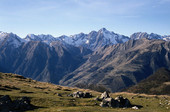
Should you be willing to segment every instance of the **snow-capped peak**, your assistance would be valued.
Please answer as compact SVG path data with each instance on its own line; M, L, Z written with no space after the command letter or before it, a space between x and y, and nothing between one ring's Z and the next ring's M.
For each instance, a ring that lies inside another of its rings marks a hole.
M109 31L105 28L101 28L103 29L100 29L98 33L101 33L103 36L103 38L106 43L106 45L109 44L113 44L122 43L127 41L130 39L126 36L122 36L124 35L117 34L111 31Z
M3 42L6 37L8 33L4 32L1 31L0 34L0 44Z
M25 40L20 38L20 37L15 34L11 33L1 32L0 35L0 44L5 43L3 44L12 45L15 47L19 47L23 42L24 44Z
M81 33L69 36L72 38L75 38L73 39L79 38L86 35L87 34L85 34L81 32Z
M28 34L26 37L27 40L28 38L33 40L34 38L35 40L35 35L33 34Z
M58 37L60 40L66 42L68 44L70 44L76 46L82 46L87 47L91 49L96 49L97 47L106 45L111 44L121 43L126 41L130 39L129 38L122 35L116 34L113 32L108 31L106 28L104 28L100 29L97 33L96 31L92 31L88 34L80 33L75 35L67 36L62 36Z
M57 39L51 35L48 34L48 35L41 34L41 35L28 34L25 38L25 40L30 41L40 41L48 44L52 42L52 41L56 41Z
M63 35L57 38L57 39L63 42L68 44L73 45L73 39L72 38L65 35Z
M102 28L98 31L101 32L109 32L106 28Z

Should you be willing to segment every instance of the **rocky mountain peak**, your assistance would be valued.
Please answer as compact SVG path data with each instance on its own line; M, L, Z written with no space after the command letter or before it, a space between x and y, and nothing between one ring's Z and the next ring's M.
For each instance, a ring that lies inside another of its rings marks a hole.
M109 32L106 28L102 28L98 31L101 32Z
M20 37L15 34L11 33L1 32L0 35L0 44L3 45L1 44L13 45L15 47L19 47L23 42L24 44L25 40L20 38Z
M28 34L25 38L25 40L30 41L39 41L49 44L53 41L56 41L57 39L51 35L47 34L47 35L42 34L40 35Z

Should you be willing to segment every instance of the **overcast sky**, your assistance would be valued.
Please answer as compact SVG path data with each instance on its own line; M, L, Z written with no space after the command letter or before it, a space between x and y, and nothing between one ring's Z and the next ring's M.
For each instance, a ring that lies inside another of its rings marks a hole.
M8 32L12 32L24 38L26 35L31 33L36 34L52 34L53 36L68 35L76 34L81 32L88 33L93 30L99 31L98 30L104 27L109 30L121 34L129 36L135 32L146 32L151 33L151 32L163 35L170 35L170 0L0 0L0 31Z

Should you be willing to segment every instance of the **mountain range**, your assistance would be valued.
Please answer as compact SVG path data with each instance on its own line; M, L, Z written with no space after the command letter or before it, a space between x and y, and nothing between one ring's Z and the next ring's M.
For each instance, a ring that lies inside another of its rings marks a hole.
M128 86L136 84L141 80L144 79L150 75L159 68L162 67L170 68L170 42L168 42L161 40L156 40L141 39L137 40L130 40L125 43L102 47L102 48L94 52L93 53L84 64L71 73L66 75L60 82L62 84L66 85L75 86L82 83L85 84L93 84L103 85L108 88L113 92L115 92L127 87Z
M141 80L146 78L159 68L164 67L170 69L170 36L160 36L160 35L151 33L151 34L140 32L132 34L130 37L114 33L103 28L98 31L92 31L88 34L82 33L70 36L66 36L64 35L56 38L51 35L40 35L28 34L25 38L21 38L15 34L11 33L0 32L0 71L5 72L10 72L20 74L40 81L51 82L57 84L65 85L70 86L75 86L82 83L85 84L92 84L101 85L108 88L110 91L115 92L130 86L136 84Z

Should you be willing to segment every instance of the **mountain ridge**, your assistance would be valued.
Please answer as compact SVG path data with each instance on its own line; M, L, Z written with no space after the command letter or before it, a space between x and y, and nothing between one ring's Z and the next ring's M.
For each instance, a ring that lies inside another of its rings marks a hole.
M92 31L89 33L88 34L82 33L77 34L69 36L64 35L57 37L55 37L49 34L45 35L45 34L36 35L32 34L29 34L24 38L23 39L18 36L17 37L21 40L25 42L32 41L40 41L50 45L50 43L54 42L55 41L60 41L64 43L72 45L77 47L81 46L89 48L87 49L95 50L106 45L111 45L121 43L123 43L131 39L138 39L142 38L155 39L159 39L167 41L170 41L170 35L166 35L162 36L154 33L149 34L145 32L137 32L128 37L128 36L121 35L113 32L114 31L109 31L105 28L102 28L98 31ZM16 35L12 33L8 33L2 32L0 34L0 41L2 41L2 37L4 37L4 34L11 34Z
M99 50L95 51L84 64L71 73L65 76L64 77L60 82L60 84L66 85L75 86L82 83L85 84L90 84L95 83L93 84L103 85L107 88L110 88L110 91L115 92L115 91L119 91L124 88L137 83L141 80L147 77L159 68L161 67L165 67L169 68L170 66L170 42L166 42L162 40L156 40L141 39L137 40L131 40L123 44L118 44L104 47Z

